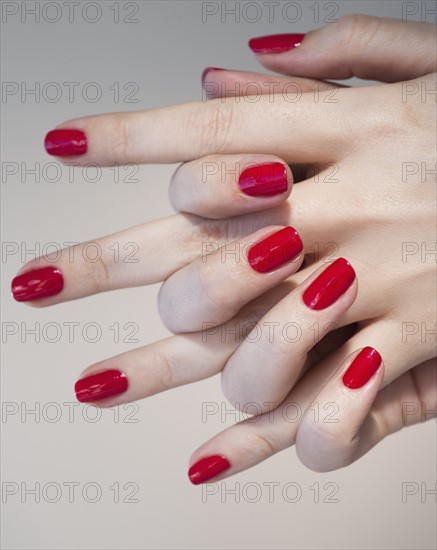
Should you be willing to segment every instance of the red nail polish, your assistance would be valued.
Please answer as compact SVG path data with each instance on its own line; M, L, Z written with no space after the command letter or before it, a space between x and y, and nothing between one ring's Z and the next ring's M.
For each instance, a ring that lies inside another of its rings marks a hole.
M101 400L116 395L120 394L126 391L128 387L128 380L123 372L113 369L115 370L108 370L88 376L77 381L75 385L75 390L78 401L83 402L91 402Z
M204 81L207 74L208 73L211 71L221 71L226 69L215 67L206 67L202 72L201 79L202 85Z
M191 482L195 485L197 485L209 480L224 471L230 468L230 463L224 456L214 455L205 458L195 463L189 470L188 475Z
M362 388L374 375L382 363L382 359L377 350L371 347L365 347L355 358L344 374L342 379L345 386L352 389Z
M321 310L327 308L343 295L353 282L355 278L355 272L349 262L343 258L339 258L327 267L310 285L303 294L303 301L308 307L314 310Z
M300 46L306 34L277 34L275 35L271 35L253 38L249 42L249 46L254 53L263 53L272 54L284 52Z
M11 289L14 299L19 302L23 302L30 301L58 294L63 289L64 283L63 275L60 270L51 266L42 268L31 270L14 278L11 285Z
M240 174L239 181L239 188L246 194L252 196L272 196L286 192L288 188L287 174L286 165L277 162L265 163L250 167L246 169Z
M75 129L56 129L47 133L44 144L46 150L50 155L59 156L74 156L83 154L87 152L87 139L85 134L83 131Z
M297 231L291 227L286 227L273 234L251 247L248 252L248 261L251 267L256 271L260 273L265 273L273 270L294 259L299 256L303 249L303 244Z

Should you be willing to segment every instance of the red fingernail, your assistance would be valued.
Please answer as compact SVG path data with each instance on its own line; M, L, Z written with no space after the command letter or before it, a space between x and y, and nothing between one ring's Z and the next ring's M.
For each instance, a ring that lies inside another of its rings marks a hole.
M118 370L109 370L88 376L77 381L75 385L75 390L78 401L83 402L91 402L101 400L116 395L120 394L126 391L128 387L128 381L124 373Z
M287 174L286 165L277 162L265 163L250 167L246 169L240 174L239 181L240 189L246 194L252 196L272 196L286 192L288 188Z
M275 35L271 35L253 38L249 42L249 46L254 53L266 53L271 54L284 52L300 46L306 34L277 34Z
M56 129L47 133L44 144L46 150L50 155L59 156L74 156L83 154L87 152L87 139L85 134L83 131L75 129Z
M251 267L256 271L261 273L265 273L273 270L284 264L293 260L303 251L303 244L299 235L295 229L291 227L286 227L273 234L251 247L248 252L248 261Z
M195 485L200 484L216 476L230 467L230 463L224 456L214 455L205 458L195 463L189 470L188 475L191 482Z
M353 389L362 388L374 375L382 363L382 359L377 350L372 347L365 347L355 358L346 371L343 376L343 382L346 387Z
M321 310L327 308L343 295L353 282L355 278L355 272L349 262L343 258L339 258L327 267L311 284L305 291L303 295L303 302L310 308L316 310Z
M31 270L14 278L11 285L11 289L14 299L19 302L25 302L58 294L63 289L64 283L63 275L60 270L51 266L42 268Z
M215 67L206 67L203 71L201 77L201 81L203 85L203 83L208 72L209 73L211 71L221 71L226 69Z

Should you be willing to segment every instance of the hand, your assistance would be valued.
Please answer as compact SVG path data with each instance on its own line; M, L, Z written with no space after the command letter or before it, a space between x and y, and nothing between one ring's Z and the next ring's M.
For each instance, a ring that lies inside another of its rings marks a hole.
M322 187L310 179L295 187L292 202L279 205L283 197L249 197L239 194L239 204L230 206L230 200L238 186L218 186L221 199L212 205L207 193L193 193L192 212L208 208L210 215L228 215L278 205L274 209L221 223L201 220L193 216L180 216L169 220L170 233L155 223L116 237L119 242L136 241L153 267L148 274L107 263L91 273L90 265L78 264L59 266L67 282L60 293L39 301L40 306L106 289L155 282L154 278L166 277L195 257L191 230L197 231L196 238L210 240L215 231L224 242L270 223L292 223L298 227L306 248L317 242L322 246L333 241L355 267L363 290L355 304L338 319L338 326L358 322L358 332L325 361L324 382L328 373L326 363L337 366L348 353L370 342L380 350L385 360L384 386L414 366L432 357L433 347L427 343L421 346L404 345L401 354L396 326L400 319L410 318L413 323L432 320L432 311L428 306L433 290L429 266L418 261L403 265L391 246L400 244L406 235L408 242L429 242L431 194L428 185L422 192L420 210L406 209L410 200L417 199L419 183L412 181L409 188L400 190L394 167L399 169L407 151L410 162L431 162L425 144L432 144L427 105L413 96L409 104L401 104L401 85L338 91L339 103L334 106L320 102L321 114L307 93L293 109L280 98L269 106L264 98L250 108L235 101L213 102L203 106L195 104L134 115L107 115L74 121L74 127L86 131L90 146L82 161L110 162L109 151L121 136L125 137L124 147L115 148L114 162L192 159L208 153L235 153L243 163L249 159L240 153L277 152L285 162L338 164L339 181ZM197 187L205 190L214 188L211 180L204 185L193 177L205 162L218 162L227 168L236 158L215 157L186 164L177 173L179 194L185 197ZM189 315L193 320L193 331L202 319L204 302L210 293L212 279L200 288L208 290L196 302L182 293L180 317L172 314L170 322L183 322ZM249 292L236 275L235 265L221 265L236 293L243 292L242 302L271 289L262 276ZM200 273L203 266L198 261L169 278L162 292L162 310L165 317L166 299L185 286L188 273ZM130 381L126 398L137 398L130 385L145 357L132 352L123 369ZM235 305L224 288L212 302L227 304L225 310L217 308L218 323L228 318L242 303ZM163 240L175 230L177 253L168 254L149 240L155 229ZM245 389L244 371L224 369L235 397ZM159 132L166 132L170 114L180 125L167 143L167 151L159 151ZM254 463L250 456L243 457L236 445L230 455L233 473ZM307 265L293 277L293 284L302 280L325 260L314 252ZM362 453L400 422L397 416L385 432L366 433L365 444L360 447ZM384 371L379 369L361 409L367 413ZM428 384L434 372L428 362L416 368L421 381ZM336 467L344 464L345 457L339 453L325 465L319 466L308 459L308 465L315 468ZM191 335L170 340L179 346L199 342L199 335ZM390 167L380 154L382 145L393 151ZM318 368L306 374L287 399L316 373ZM432 397L433 385L427 385L421 397L426 402ZM385 399L382 415L387 414L397 400ZM275 424L283 435L282 443L291 444L294 438ZM270 278L273 287L286 276L287 263L277 279ZM424 281L412 300L412 281ZM344 219L340 220L335 206L344 201ZM304 364L298 361L293 366L291 374L296 377ZM384 231L391 220L396 223L397 233ZM376 207L387 197L391 200L386 211ZM382 250L387 263L384 269L377 263ZM165 369L169 364L169 352L159 364ZM201 346L190 348L190 363ZM350 425L356 431L366 414ZM186 375L188 365L181 359L178 365ZM108 138L100 151L98 135ZM346 458L350 461L358 456L355 448ZM428 87L432 79L422 78L419 83ZM372 302L376 286L378 290L378 304ZM407 140L412 128L417 141ZM301 403L309 403L312 396L310 391ZM379 178L378 185L368 177L370 173ZM350 421L347 415L342 417L341 426ZM266 455L255 451L258 462ZM318 149L314 153L312 145L317 138ZM150 135L141 134L142 123ZM409 382L401 377L393 384ZM367 196L359 192L366 184ZM173 360L181 354L173 349ZM277 444L270 450L279 450L282 446ZM256 432L261 440L260 423ZM223 273L214 273L218 281ZM273 395L279 388L269 388ZM32 270L31 263L23 271ZM267 391L264 400L271 399ZM102 370L101 364L92 368Z

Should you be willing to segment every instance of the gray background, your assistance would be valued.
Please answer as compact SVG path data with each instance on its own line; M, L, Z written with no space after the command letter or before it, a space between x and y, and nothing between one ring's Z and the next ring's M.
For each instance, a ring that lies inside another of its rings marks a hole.
M137 23L115 23L111 6L118 4L122 18L131 10L127 2L97 2L103 17L89 24L80 12L86 2L81 2L71 23L66 6L60 1L62 16L58 22L47 22L57 16L53 8L40 1L40 23L30 15L21 22L22 2L12 2L20 11L2 23L2 81L15 83L21 91L40 83L40 97L3 96L2 154L3 168L17 165L18 174L2 178L2 240L16 244L17 254L2 255L2 329L19 326L19 333L8 337L2 352L2 405L15 414L2 415L2 488L41 485L40 503L20 492L5 499L2 517L2 545L9 549L234 548L349 548L434 548L436 544L435 504L432 495L421 499L420 483L430 488L436 481L436 424L432 421L391 436L357 463L341 471L316 475L299 464L292 448L219 486L219 493L202 502L202 488L192 486L186 479L187 461L193 449L234 420L231 413L224 424L217 415L202 423L202 402L216 402L223 411L226 406L217 378L162 394L120 411L118 419L108 410L94 423L91 409L81 405L71 410L74 382L83 368L98 360L167 336L156 311L157 286L124 290L39 310L15 303L9 293L9 282L23 263L21 253L38 245L87 240L171 213L167 198L167 184L174 166L141 166L138 183L114 180L113 172L105 170L98 182L86 181L79 170L70 182L65 167L58 182L46 181L56 173L41 144L45 133L61 121L85 114L153 107L201 98L200 74L205 65L254 70L260 69L246 44L249 37L276 32L303 32L321 26L325 17L338 5L336 16L357 12L401 18L403 1L300 2L301 14L295 23L285 22L278 11L272 23L265 8L257 24L244 17L245 2L240 2L241 21L237 24L230 14L221 22L220 13L202 22L202 2L138 2ZM115 102L110 86L115 82L138 84L137 103ZM137 343L115 342L111 327L116 322L138 324ZM99 323L103 335L95 344L82 337L81 330L87 322ZM114 502L114 483L119 483L122 501L133 487L122 488L128 482L138 485L137 502ZM283 498L281 490L289 482L297 483L302 495L294 504ZM88 82L96 82L103 92L96 103L81 97ZM44 96L42 89L47 82L57 82L63 92L58 102ZM402 483L418 483L419 493L402 503ZM91 482L88 498L94 498L93 486L102 488L100 501L90 504L82 496L83 486ZM70 103L64 82L79 82L76 95ZM80 323L74 342L69 342L66 323ZM330 491L329 481L338 485L337 502L324 502ZM41 342L23 332L40 322ZM62 329L59 342L49 342L55 337L48 323L57 323ZM40 183L23 170L31 168L39 162ZM268 482L279 483L273 502L269 502ZM67 482L79 483L70 503ZM314 502L315 482L320 485L320 502ZM47 502L57 496L55 483L63 489L58 502ZM224 493L236 488L241 500ZM314 4L320 9L320 21L315 20ZM37 407L41 410L32 416L25 411ZM92 5L86 15L96 17Z

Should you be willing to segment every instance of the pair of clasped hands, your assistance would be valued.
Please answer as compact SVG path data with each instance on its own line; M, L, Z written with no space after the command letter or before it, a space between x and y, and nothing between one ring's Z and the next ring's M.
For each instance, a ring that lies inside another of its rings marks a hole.
M203 85L209 100L144 111L98 115L67 121L46 135L47 153L82 164L181 163L170 181L170 200L178 214L96 240L103 253L101 262L87 263L79 245L73 257L66 252L56 264L46 257L26 264L12 282L14 299L43 307L105 291L162 282L158 305L164 323L175 335L87 367L75 387L78 400L105 408L132 401L221 373L224 395L236 408L256 414L216 435L195 451L190 460L189 479L195 484L221 479L248 468L295 443L299 460L316 472L341 468L355 461L387 435L407 425L423 421L436 401L435 330L435 205L436 85L435 26L362 16L347 16L336 23L306 34L287 34L253 38L249 44L259 62L277 76L212 68L204 70ZM139 263L114 262L111 243L137 243ZM377 85L349 87L326 82L355 76L381 82ZM260 96L238 96L240 90L262 90ZM290 90L300 89L298 100L290 102ZM298 421L290 421L297 408L303 412Z

